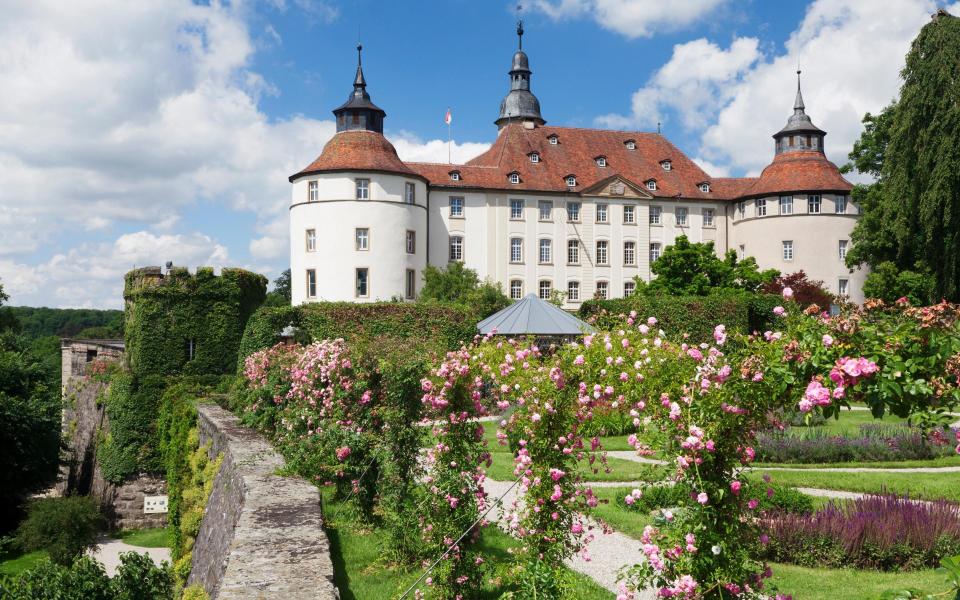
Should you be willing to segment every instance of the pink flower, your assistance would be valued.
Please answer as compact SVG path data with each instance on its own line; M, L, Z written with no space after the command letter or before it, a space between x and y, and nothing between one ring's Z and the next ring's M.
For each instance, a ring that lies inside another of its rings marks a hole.
M625 496L624 501L628 506L632 505L636 502L633 496L629 494Z
M709 498L707 493L705 492L700 492L697 496L697 500L701 505L705 505L709 502Z
M834 339L828 334L824 334L822 338L822 342L825 347L829 347L834 344Z
M759 505L759 501L756 499L750 499L748 502L748 508L752 510L756 509Z
M351 454L351 450L348 446L344 446L336 449L335 453L338 460L342 463Z
M584 356L582 355L577 355L574 360L574 364L577 365L583 365L585 361Z
M582 523L578 522L573 523L571 526L571 533L576 534L580 534L584 531Z
M560 469L552 468L550 470L550 475L551 479L555 482L559 481L566 473Z
M794 292L791 287L787 287L783 288L782 293L783 298L788 300L792 298L794 296Z
M785 309L781 306L777 306L773 309L773 313L777 316L782 316L786 313Z
M720 324L715 327L714 334L715 341L718 345L722 345L725 343L727 335L726 334L725 325Z
M739 495L740 491L742 485L740 481L735 480L730 483L730 488L733 494L735 495Z

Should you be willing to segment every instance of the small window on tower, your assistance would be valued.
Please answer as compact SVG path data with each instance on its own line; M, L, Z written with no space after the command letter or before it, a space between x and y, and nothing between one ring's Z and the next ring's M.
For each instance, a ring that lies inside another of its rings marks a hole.
M704 182L699 185L699 188L701 192L705 193L709 193L710 191L710 187L709 183Z
M598 167L606 167L607 165L607 161L606 157L602 156L598 156L595 160Z

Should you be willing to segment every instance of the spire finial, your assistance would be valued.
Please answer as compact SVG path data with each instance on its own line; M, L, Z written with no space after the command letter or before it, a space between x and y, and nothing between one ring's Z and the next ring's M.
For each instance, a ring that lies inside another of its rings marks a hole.
M805 107L801 92L801 82L800 77L802 72L798 63L798 67L796 72L797 76L797 89L794 107L795 113L797 112L801 113L805 111Z
M358 55L358 64L354 84L354 93L364 95L366 84L362 69L362 46L359 42L356 47Z
M518 45L518 49L522 50L522 37L524 32L523 28L522 13L522 4L518 3L517 6L517 25Z
M362 64L362 44L358 43L356 47L358 54L358 67L363 65Z

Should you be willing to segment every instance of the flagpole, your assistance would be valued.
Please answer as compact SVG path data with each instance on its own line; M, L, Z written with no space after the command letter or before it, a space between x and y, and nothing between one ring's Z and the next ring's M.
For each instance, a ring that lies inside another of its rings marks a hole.
M451 148L452 144L452 135L451 133L452 119L447 119L448 131L448 164L452 164L452 152ZM449 113L449 107L448 109L448 115Z

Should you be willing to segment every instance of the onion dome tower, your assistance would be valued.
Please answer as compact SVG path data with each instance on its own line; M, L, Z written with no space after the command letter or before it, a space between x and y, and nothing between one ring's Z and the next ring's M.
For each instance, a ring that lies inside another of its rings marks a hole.
M794 106L794 112L789 118L785 127L773 135L775 142L775 153L790 152L801 150L813 150L824 153L824 137L827 133L813 124L811 119L805 112L805 107L801 92L800 79L801 70L797 70L797 88Z
M523 24L521 19L517 22L518 48L513 56L511 68L509 72L511 85L511 89L501 103L499 116L495 123L501 129L511 122L530 122L538 126L544 125L546 121L541 116L539 101L530 90L530 79L532 72L529 67L529 60L522 48Z

